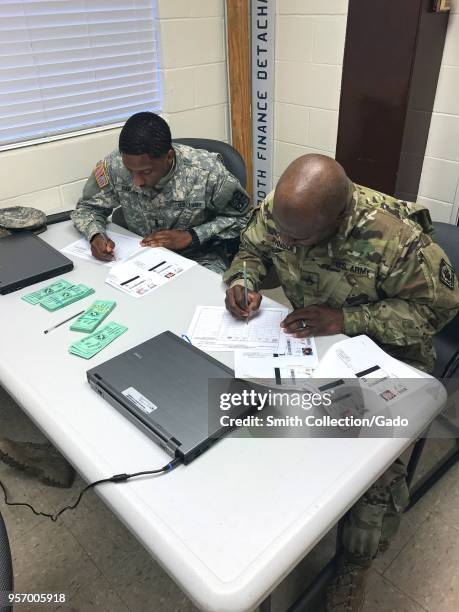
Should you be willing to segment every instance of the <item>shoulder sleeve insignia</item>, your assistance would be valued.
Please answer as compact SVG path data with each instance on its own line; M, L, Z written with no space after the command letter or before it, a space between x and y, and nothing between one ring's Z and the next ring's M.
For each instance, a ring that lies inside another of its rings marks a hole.
M441 283L451 290L454 290L455 286L455 271L453 267L449 264L442 258L440 263L439 272L439 279Z
M249 197L244 193L238 190L234 191L231 199L229 203L231 207L240 212L248 207L249 201Z
M102 189L109 185L109 178L105 163L104 161L100 161L95 167L94 172L94 176L98 185L100 189Z

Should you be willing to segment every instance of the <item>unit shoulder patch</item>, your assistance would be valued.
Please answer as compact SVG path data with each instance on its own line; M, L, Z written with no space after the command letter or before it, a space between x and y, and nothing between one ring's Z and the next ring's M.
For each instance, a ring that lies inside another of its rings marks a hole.
M442 258L440 262L439 273L439 279L441 283L451 290L454 290L455 286L455 272L453 267Z
M229 203L230 206L239 212L243 211L247 207L249 203L249 199L247 195L242 192L238 190L234 191L233 195Z
M99 187L101 189L105 188L109 183L109 178L105 162L101 160L95 167L94 172L94 176Z

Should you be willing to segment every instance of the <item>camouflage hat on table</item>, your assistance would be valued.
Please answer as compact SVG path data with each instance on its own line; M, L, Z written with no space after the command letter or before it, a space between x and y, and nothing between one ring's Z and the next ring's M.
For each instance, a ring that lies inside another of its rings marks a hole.
M26 230L31 231L37 234L46 230L46 217L45 213L37 209L30 207L17 206L0 209L0 238L11 234L17 231Z

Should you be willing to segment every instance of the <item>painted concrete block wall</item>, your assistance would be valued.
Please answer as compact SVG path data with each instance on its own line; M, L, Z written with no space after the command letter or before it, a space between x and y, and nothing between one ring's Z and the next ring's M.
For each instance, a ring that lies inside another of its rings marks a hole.
M428 207L434 220L446 222L457 223L459 211L459 0L452 0L452 5L434 106L420 183L418 201Z
M276 182L283 171L292 160L305 153L320 153L334 157L336 148L340 92L348 5L348 0L278 0L276 22L275 111L274 176Z
M169 123L174 137L205 137L228 141L228 92L226 74L226 48L224 28L224 0L158 0L158 15L163 77L163 115ZM0 152L0 208L17 205L35 206L49 213L74 208L87 178L96 162L117 147L119 128L9 151Z
M224 9L224 0L158 0L158 13L160 24L160 33L164 88L163 92L164 98L163 111L170 124L174 137L190 137L197 136L228 141L228 98Z

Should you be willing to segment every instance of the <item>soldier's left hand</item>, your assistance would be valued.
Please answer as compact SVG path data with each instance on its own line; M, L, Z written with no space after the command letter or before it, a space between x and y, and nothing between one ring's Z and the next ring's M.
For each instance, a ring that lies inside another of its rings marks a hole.
M343 332L344 322L343 310L335 309L322 305L317 305L295 310L291 313L281 322L281 326L285 332L293 335L298 338L304 338L314 336L334 335Z
M160 230L144 237L140 244L141 246L156 247L164 247L174 251L183 250L192 243L192 236L188 231L180 230Z

